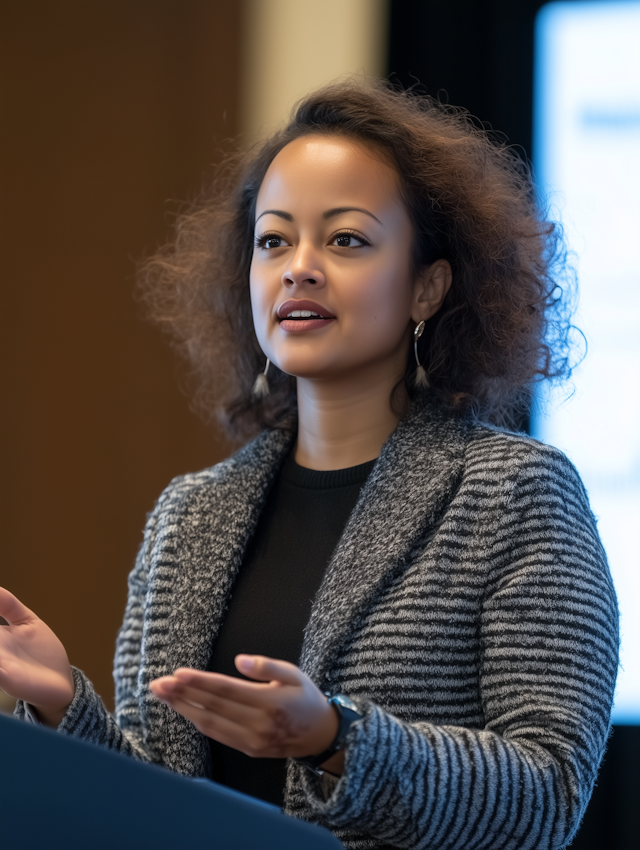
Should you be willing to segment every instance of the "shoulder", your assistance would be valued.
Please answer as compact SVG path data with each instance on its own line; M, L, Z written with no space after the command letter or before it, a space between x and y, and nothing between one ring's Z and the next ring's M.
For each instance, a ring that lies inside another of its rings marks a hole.
M490 479L496 483L528 479L553 479L571 482L572 486L582 487L579 475L571 462L560 450L545 444L526 434L512 431L470 418L458 416L435 399L423 398L415 405L411 416L407 418L406 425L399 436L408 453L417 458L426 458L431 464L437 455L449 460L449 464L459 461L463 476Z
M601 598L608 600L610 623L615 621L615 595L606 555L584 485L575 467L563 452L530 437L483 425L476 427L469 445L468 479L471 483L465 495L489 499L492 509L490 538L493 545L496 586L506 579L513 583L515 575L526 581L533 577L557 594L561 585L574 597L578 587L596 586Z
M529 471L534 475L542 472L555 474L561 477L579 478L577 471L565 454L555 447L545 444L526 434L513 432L483 423L470 425L467 455L468 462L504 473L525 472Z
M587 494L582 481L574 465L562 451L524 434L507 431L487 424L476 424L471 427L466 456L466 475L491 478L500 488L504 503L513 507L521 500L551 499L572 504L575 510L591 515Z

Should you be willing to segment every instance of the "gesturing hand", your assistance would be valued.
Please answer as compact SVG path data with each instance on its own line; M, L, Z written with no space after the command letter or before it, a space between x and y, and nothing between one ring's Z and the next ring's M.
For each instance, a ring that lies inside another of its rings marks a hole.
M191 721L203 734L253 757L302 757L321 753L330 746L338 730L337 715L315 684L293 664L260 656L238 655L235 660L239 672L257 681L248 681L220 674L179 668L173 675L154 680L150 686L155 695Z
M0 587L0 615L8 622L8 626L0 626L0 687L11 697L24 700L34 706L41 721L47 725L58 726L73 698L75 689L72 673L66 652L62 644L50 628L6 589Z

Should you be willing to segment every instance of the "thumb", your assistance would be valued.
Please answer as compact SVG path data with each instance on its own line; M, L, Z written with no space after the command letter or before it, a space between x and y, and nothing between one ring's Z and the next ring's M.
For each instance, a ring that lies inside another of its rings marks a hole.
M289 662L270 658L265 656L240 654L235 657L235 664L238 670L244 675L258 681L276 681L283 684L297 685L302 684L304 674L293 664Z
M0 586L0 615L7 621L9 625L16 625L30 620L36 618L36 615L22 603L10 592Z

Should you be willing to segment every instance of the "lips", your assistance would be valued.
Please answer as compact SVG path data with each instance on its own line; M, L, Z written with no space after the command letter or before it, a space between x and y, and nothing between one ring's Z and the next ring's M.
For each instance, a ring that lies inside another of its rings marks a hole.
M280 306L277 311L278 319L285 320L290 313L301 311L306 311L318 314L321 320L335 319L335 316L325 307L317 303L307 299L303 299L299 300L289 299ZM288 321L305 321L305 319L295 318ZM317 317L314 318L318 321Z

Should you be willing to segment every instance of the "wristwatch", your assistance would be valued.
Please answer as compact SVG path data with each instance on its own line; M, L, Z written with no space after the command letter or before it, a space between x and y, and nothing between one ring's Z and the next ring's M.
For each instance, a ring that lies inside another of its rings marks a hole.
M323 752L317 755L293 759L297 762L307 767L320 776L325 772L319 766L343 748L347 734L353 722L363 717L352 700L343 694L333 695L326 693L329 705L333 706L338 715L339 723L337 734L330 746Z

